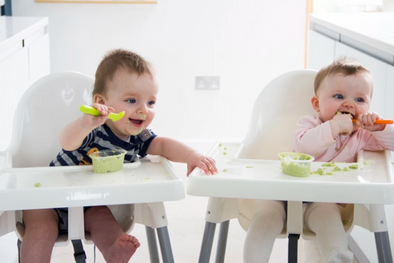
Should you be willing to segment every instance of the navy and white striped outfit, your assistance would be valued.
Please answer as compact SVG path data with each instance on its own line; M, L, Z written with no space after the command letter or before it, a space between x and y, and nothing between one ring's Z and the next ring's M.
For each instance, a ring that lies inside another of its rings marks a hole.
M151 142L156 135L151 130L147 129L144 130L139 134L135 136L130 136L128 141L123 141L116 136L106 124L103 124L92 131L84 140L82 144L78 149L71 151L67 151L63 149L61 151L57 156L50 164L50 166L62 166L79 165L92 164L92 159L87 155L98 150L104 150L108 149L113 150L117 148L121 148L127 151L125 156L124 163L130 163L136 161L137 155L144 157Z

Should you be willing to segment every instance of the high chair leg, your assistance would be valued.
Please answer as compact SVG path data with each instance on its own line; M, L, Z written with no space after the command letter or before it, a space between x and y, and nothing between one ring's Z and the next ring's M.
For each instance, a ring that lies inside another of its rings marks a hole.
M384 232L375 232L375 239L379 263L391 263L393 262L392 257L389 239L388 232L386 231Z
M155 233L153 228L149 227L150 226L145 226L148 244L150 260L151 263L158 263L160 262L158 252L157 242Z
M216 257L216 263L223 263L225 258L226 245L228 233L229 225L229 220L222 222L220 225L219 235L218 242Z
M288 263L297 263L298 257L298 240L300 236L299 234L289 234L288 239L289 239L288 246Z
M212 247L215 232L216 224L217 223L212 223L207 221L205 226L203 238L199 257L199 263L209 263Z
M174 263L173 253L172 252L170 240L167 227L166 226L164 227L157 228L157 232L161 250L161 252L163 260L164 263Z
M18 237L17 243L18 253L18 263L21 263L21 241Z

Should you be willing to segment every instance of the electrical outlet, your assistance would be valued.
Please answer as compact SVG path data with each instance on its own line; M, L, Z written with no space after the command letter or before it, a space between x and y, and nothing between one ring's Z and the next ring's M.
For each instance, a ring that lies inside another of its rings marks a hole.
M195 88L197 90L219 90L220 88L220 80L219 76L198 76L196 77Z

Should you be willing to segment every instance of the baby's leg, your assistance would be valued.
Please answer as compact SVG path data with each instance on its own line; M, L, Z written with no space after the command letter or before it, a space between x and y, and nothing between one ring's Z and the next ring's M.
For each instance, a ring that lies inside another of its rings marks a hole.
M92 207L85 212L85 230L91 234L92 240L102 254L107 263L124 263L129 262L129 260L136 250L140 245L136 238L125 233L115 219L108 207L104 206Z
M316 240L324 262L333 263L349 263L353 262L353 253L348 250L347 236L346 235L341 218L341 214L337 204L331 203L311 203L306 209L304 218L306 227L316 233Z
M52 250L55 242L58 236L58 215L54 209L44 209L42 210L27 210L23 211L23 219L25 227L25 233L23 237L21 248L21 263L49 263L50 261Z
M244 263L268 262L275 239L280 234L283 229L286 217L284 206L284 202L280 201L264 200L256 200L255 205L254 212L250 226L247 232L244 248L243 259L244 257Z

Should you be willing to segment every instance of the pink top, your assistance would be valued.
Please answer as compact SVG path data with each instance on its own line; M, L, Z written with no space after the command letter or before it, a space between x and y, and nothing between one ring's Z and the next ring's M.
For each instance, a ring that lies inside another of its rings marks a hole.
M315 161L328 162L334 161L341 162L357 162L357 153L361 150L368 150L372 151L385 150L394 150L394 125L387 125L383 131L370 132L361 128L358 129L348 136L339 135L335 141L332 137L330 125L328 121L323 123L317 116L305 116L298 121L296 130L292 133L292 141L295 152L305 153L315 157Z

